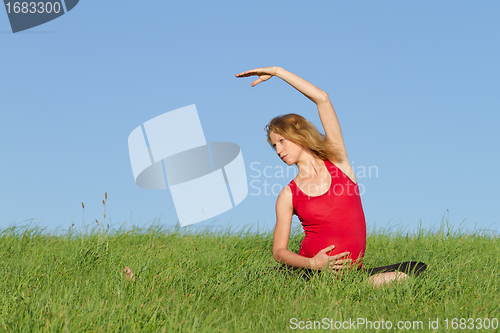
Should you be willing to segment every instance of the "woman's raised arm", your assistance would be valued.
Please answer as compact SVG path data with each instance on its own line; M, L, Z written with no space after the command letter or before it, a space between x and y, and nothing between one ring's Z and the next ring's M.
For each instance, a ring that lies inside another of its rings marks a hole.
M271 78L272 76L276 76L284 80L316 104L318 109L319 115L325 132L325 136L333 143L339 151L343 160L342 164L347 168L343 168L345 173L351 167L348 161L347 154L339 122L334 109L327 93L300 77L280 67L265 67L263 68L258 68L237 74L236 77L246 77L256 75L260 78L252 82L252 87ZM352 172L352 178L354 178L354 173Z
M269 79L273 76L276 76L282 79L291 85L307 97L316 104L325 102L329 99L327 93L305 80L298 76L280 67L266 67L262 68L258 68L237 74L236 73L236 77L246 77L256 75L260 77L251 84L253 88L259 83L265 81Z

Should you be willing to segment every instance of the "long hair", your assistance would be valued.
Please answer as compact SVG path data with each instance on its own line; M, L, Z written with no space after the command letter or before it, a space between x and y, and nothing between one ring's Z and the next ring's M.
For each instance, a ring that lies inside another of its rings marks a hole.
M272 147L272 142L270 138L270 133L273 132L296 144L309 151L313 156L322 160L329 160L335 162L342 162L342 159L338 149L331 141L318 131L316 127L302 116L293 113L275 117L265 126L265 130L267 133L267 141Z

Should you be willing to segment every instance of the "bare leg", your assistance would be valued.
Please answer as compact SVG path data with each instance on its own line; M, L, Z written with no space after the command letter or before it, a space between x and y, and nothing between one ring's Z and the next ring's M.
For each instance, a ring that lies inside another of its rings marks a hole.
M134 274L128 266L123 269L123 273L128 282L130 282L135 281L135 277Z
M392 283L393 281L397 281L399 283L403 280L407 278L408 276L407 274L397 271L393 272L380 273L369 277L368 281L371 284L375 287L378 287Z

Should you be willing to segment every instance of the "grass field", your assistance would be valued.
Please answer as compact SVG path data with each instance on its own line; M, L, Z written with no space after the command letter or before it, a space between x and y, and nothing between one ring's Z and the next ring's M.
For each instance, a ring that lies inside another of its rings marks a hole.
M79 232L57 235L48 234L37 228L10 228L2 230L0 236L1 291L0 329L9 332L267 332L306 331L314 327L321 331L417 332L442 331L499 331L500 309L500 244L498 236L483 232L461 233L444 225L439 230L404 233L372 232L368 234L365 268L412 260L428 263L428 270L418 277L412 277L397 285L375 289L363 281L363 273L349 272L342 281L329 274L319 274L307 282L295 275L285 276L275 270L276 264L272 256L272 234L215 232L185 233L181 229L169 230L153 227L146 230L117 231L109 233L96 231L83 237ZM302 235L297 227L291 238L289 250L298 251ZM128 283L121 272L125 266L130 266L138 278L135 282Z

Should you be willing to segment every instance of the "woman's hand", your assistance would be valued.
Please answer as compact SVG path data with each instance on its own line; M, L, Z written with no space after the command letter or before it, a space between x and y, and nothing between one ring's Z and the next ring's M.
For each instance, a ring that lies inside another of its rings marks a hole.
M352 263L352 259L348 259L344 258L350 254L350 252L345 252L332 256L327 255L327 251L328 252L332 251L335 247L335 245L331 245L318 252L314 257L310 259L311 268L320 270L325 269L329 271L338 271L348 267Z
M258 68L240 73L235 75L237 77L247 77L256 75L260 78L252 82L251 86L253 87L257 85L258 83L266 81L272 77L273 76L275 76L278 70L278 67L266 67L262 68Z

